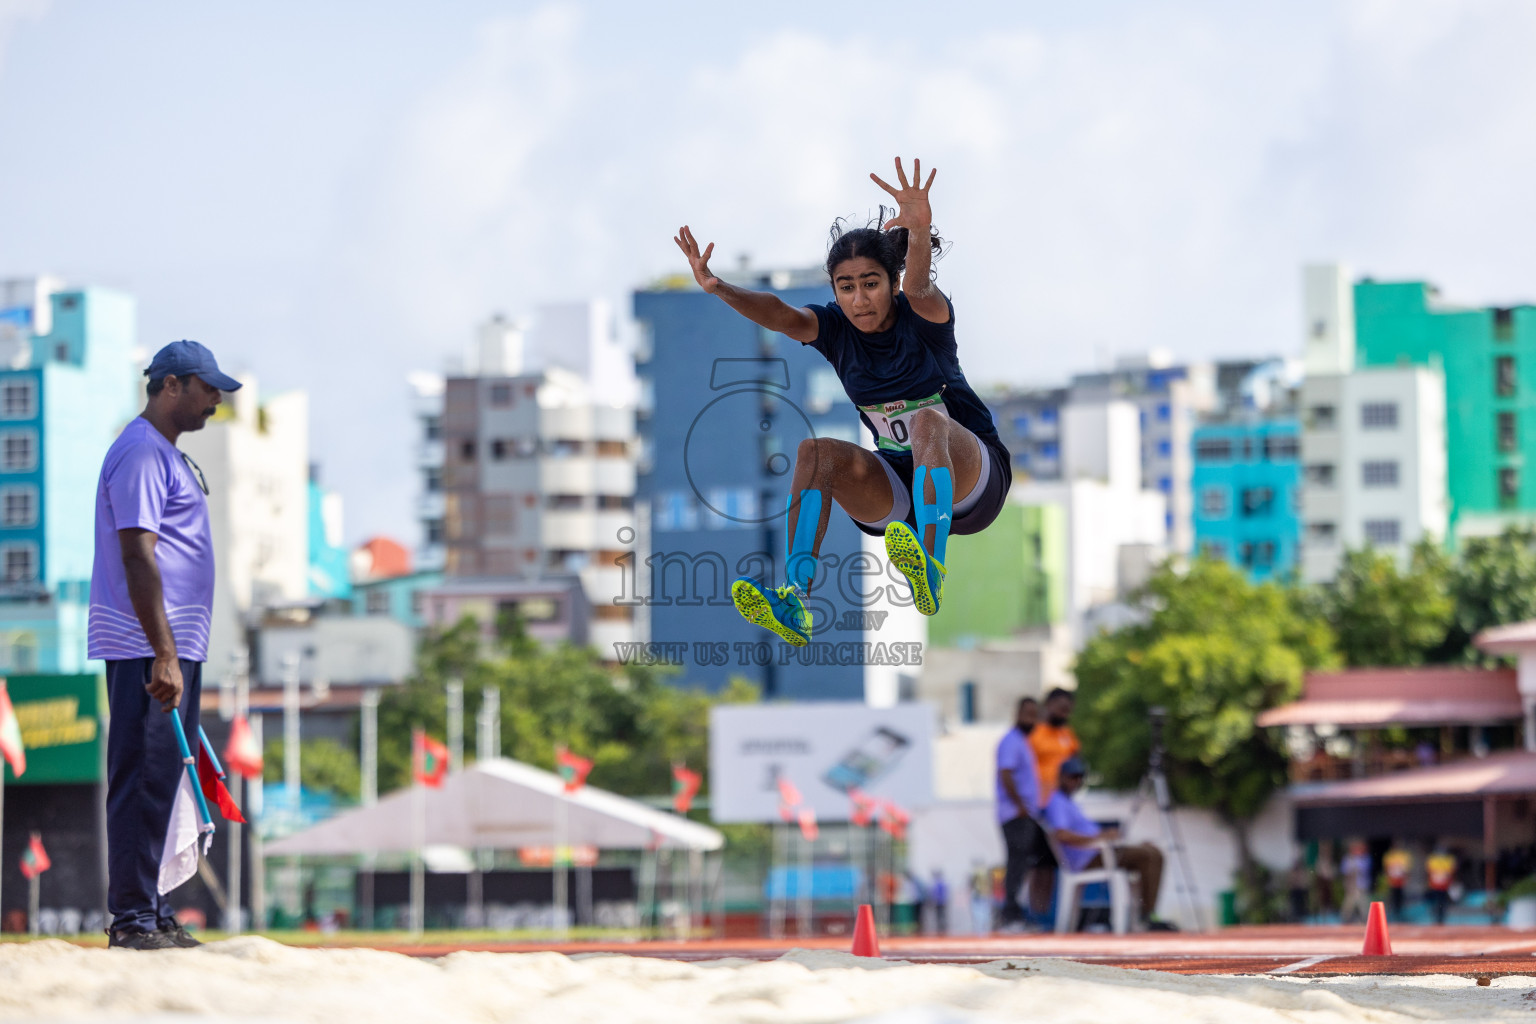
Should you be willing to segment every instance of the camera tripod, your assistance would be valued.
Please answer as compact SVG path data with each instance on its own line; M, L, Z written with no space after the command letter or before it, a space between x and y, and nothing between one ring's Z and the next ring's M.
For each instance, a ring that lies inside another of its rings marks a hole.
M1135 820L1144 802L1150 795L1157 809L1169 858L1175 866L1175 886L1197 929L1203 932L1206 928L1205 916L1201 908L1188 857L1176 820L1173 815L1169 787L1163 766L1164 752L1163 730L1166 719L1166 709L1152 706L1149 710L1151 737L1147 771L1141 781L1126 818L1127 825Z

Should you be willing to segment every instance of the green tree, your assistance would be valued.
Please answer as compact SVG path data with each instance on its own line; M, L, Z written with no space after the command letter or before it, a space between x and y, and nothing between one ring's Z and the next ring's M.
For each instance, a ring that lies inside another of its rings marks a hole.
M461 678L465 687L466 761L473 758L473 727L487 687L499 690L502 753L513 758L553 771L556 745L563 745L595 762L589 783L625 795L662 795L672 790L671 764L682 761L697 769L707 761L709 709L714 703L752 702L758 698L756 687L737 679L717 696L669 682L670 669L630 665L615 672L601 663L594 649L565 644L548 648L529 638L518 620L508 618L499 623L495 643L484 645L479 624L469 618L422 642L413 679L384 696L379 707L380 789L386 791L409 783L411 730L418 725L440 740L446 732L446 682Z
M1492 626L1508 624L1536 618L1536 526L1512 524L1496 537L1468 538L1461 542L1460 557L1453 572L1452 590L1455 601L1454 621L1442 646L1433 659L1444 663L1461 661L1486 663L1498 660L1482 654L1470 643L1479 631Z
M317 738L300 742L300 782L303 787L314 792L329 793L345 800L356 801L360 798L360 764L355 748L346 746L331 738ZM265 742L263 756L263 782L282 782L284 778L284 740L280 737Z
M1077 708L1074 720L1090 764L1109 787L1134 789L1147 769L1150 737L1148 709L1159 705L1167 710L1165 768L1174 797L1180 803L1212 809L1232 826L1246 875L1252 866L1247 824L1286 778L1285 753L1254 723L1258 713L1298 697L1305 671L1338 663L1327 621L1307 610L1298 591L1271 583L1255 585L1225 563L1199 558L1182 575L1165 565L1135 598L1146 620L1090 639L1076 660Z
M1439 547L1426 540L1414 546L1406 571L1400 571L1394 555L1370 547L1346 552L1334 580L1320 589L1322 611L1332 627L1345 663L1351 667L1421 665L1443 646L1453 622L1457 602L1452 594L1454 569L1451 561Z

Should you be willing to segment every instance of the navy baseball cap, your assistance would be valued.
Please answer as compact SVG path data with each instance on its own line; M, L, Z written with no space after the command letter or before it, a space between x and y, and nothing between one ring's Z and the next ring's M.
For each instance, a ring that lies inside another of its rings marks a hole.
M148 379L157 380L169 375L180 377L196 375L207 384L225 392L234 392L242 386L239 381L221 372L213 354L206 346L192 340L181 340L165 345L154 357L146 373Z
M1080 757L1074 755L1062 762L1058 772L1058 776L1082 777L1086 775L1086 764Z

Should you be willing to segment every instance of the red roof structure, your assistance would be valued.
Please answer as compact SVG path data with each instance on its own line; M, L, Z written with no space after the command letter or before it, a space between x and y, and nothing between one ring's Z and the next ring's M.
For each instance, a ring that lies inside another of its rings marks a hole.
M351 559L354 580L361 581L386 579L409 575L412 570L411 554L405 547L390 538L381 536L370 539L354 550Z
M1362 669L1307 673L1302 700L1262 713L1256 721L1260 726L1329 725L1350 728L1376 728L1388 726L1482 725L1516 721L1524 716L1514 668L1488 669L1437 667Z
M1515 795L1528 796L1536 793L1536 753L1524 751L1501 751L1479 758L1470 758L1446 764L1372 777L1304 786L1293 786L1289 794L1297 806L1466 800Z

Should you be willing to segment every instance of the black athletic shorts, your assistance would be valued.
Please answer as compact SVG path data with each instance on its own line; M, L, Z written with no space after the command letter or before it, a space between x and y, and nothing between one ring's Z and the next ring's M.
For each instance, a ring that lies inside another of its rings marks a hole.
M1004 506L1011 481L1011 468L993 446L977 438L984 456L983 477L977 482L980 492L974 503L962 513L955 514L950 530L951 536L979 533L995 520ZM910 453L894 454L876 451L887 473L894 496L894 505L887 517L874 524L852 519L861 532L874 536L883 536L888 525L895 521L905 521L916 531L915 508L912 498L914 463ZM957 508L964 503L964 498L956 496L954 503Z

